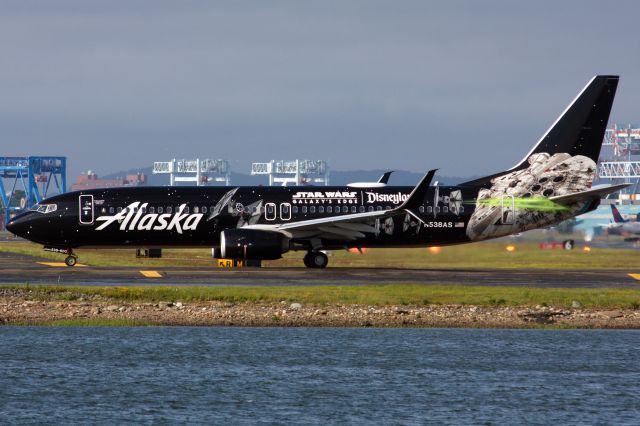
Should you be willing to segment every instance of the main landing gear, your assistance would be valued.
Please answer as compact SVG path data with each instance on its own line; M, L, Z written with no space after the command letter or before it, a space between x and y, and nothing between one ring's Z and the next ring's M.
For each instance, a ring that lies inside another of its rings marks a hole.
M326 254L322 252L318 251L309 251L304 257L304 263L306 267L313 268L325 268L328 263L328 258Z

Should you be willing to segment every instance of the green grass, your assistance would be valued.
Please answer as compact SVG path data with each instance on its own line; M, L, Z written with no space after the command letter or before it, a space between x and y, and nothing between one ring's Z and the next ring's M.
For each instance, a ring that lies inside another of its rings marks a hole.
M589 252L583 251L580 246L571 251L557 249L551 250L541 250L537 242L517 242L510 239L506 240L442 247L439 253L435 254L425 248L383 249L371 249L362 254L343 251L331 251L330 256L330 267L335 268L343 267L418 268L436 269L443 268L455 269L474 268L527 268L550 269L596 269L600 268L621 269L628 269L638 263L639 253L632 249L604 249L594 248ZM144 268L157 267L200 267L217 268L209 249L164 249L162 259L135 259L135 249L77 250L80 263L96 266L124 266ZM11 243L0 243L0 251L14 252L63 262L64 255L42 251L41 246L32 243L15 242ZM286 254L282 260L262 262L265 267L303 267L302 260L304 252L291 252ZM505 248L512 243L517 249L513 252L507 252Z
M218 301L234 303L249 302L278 302L283 301L317 305L408 305L455 304L485 306L534 306L538 305L570 308L573 300L577 300L586 308L626 308L637 309L640 305L640 291L636 289L582 289L498 287L446 285L391 284L385 285L350 286L267 286L189 287L147 287L39 286L9 285L0 286L0 290L7 288L24 290L25 296L38 300L71 300L81 297L90 300L97 297L110 301L139 303L165 301L199 302Z

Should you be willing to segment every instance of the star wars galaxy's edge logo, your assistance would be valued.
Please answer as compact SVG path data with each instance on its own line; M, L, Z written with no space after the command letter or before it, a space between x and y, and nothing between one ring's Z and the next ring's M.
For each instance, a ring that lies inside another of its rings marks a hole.
M292 195L292 204L357 204L358 201L357 192L341 191L315 191L311 192L299 191Z
M302 192L295 193L292 197L292 204L358 204L358 199L357 192L343 191L316 191ZM363 204L388 203L395 205L400 204L408 199L408 194L404 194L400 192L390 194L371 192L367 191L362 194Z
M175 213L146 213L147 203L134 202L121 211L113 215L100 216L95 220L103 223L96 228L97 232L105 229L115 222L120 224L119 229L122 231L145 230L149 231L174 230L181 235L184 230L195 230L203 216L201 213L183 213L187 204L180 205Z

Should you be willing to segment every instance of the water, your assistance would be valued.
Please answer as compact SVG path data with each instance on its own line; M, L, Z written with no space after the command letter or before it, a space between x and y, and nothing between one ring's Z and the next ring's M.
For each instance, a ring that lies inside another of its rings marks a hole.
M310 424L521 424L612 424L638 424L640 420L640 331L532 330L204 328L74 328L0 327L0 423L105 423Z

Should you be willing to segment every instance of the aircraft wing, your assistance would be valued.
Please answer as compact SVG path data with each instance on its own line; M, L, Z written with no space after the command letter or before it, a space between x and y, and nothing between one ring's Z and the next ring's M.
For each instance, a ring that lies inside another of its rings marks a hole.
M379 211L358 213L329 217L276 224L259 224L243 226L247 229L253 229L264 230L282 233L290 238L316 238L338 240L353 240L364 237L366 233L376 233L380 231L376 225L376 221L407 212L420 220L409 210L417 207L423 200L436 170L430 170L413 190L407 199L399 206L393 209Z
M632 184L624 183L626 184L608 185L599 185L591 188L591 189L570 194L550 197L549 199L555 203L560 204L571 204L592 199L598 199L603 196L620 190L631 185Z

